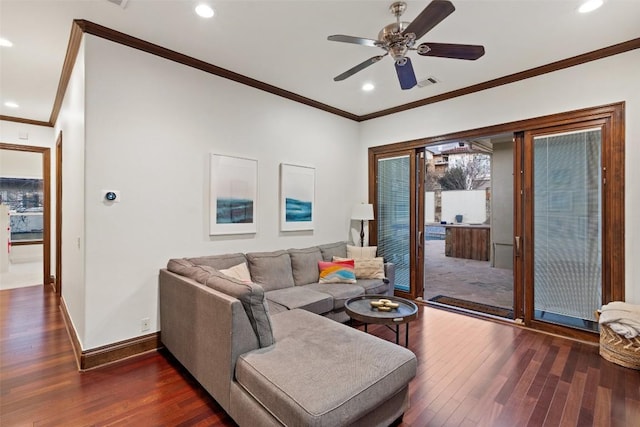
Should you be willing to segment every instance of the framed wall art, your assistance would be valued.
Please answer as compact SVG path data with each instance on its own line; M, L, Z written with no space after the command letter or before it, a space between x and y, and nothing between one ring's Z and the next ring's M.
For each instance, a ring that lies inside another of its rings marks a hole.
M301 166L282 163L280 167L280 227L281 231L289 231L314 230L315 208L315 169L311 167Z
M257 217L256 213L257 191L257 160L214 154L210 155L210 235L243 234L256 233L257 229L256 225Z

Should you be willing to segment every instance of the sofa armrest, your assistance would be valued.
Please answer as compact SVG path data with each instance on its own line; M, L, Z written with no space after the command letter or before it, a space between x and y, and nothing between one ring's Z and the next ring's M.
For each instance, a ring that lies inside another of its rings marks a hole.
M388 289L385 295L394 296L395 274L395 265L390 262L384 263L385 278L385 282L388 283Z
M203 285L191 279L173 273L163 269L159 276L159 285L161 341L177 360L185 367L225 410L229 410L230 383L233 380L236 360L243 353L259 348L258 342L242 304L239 300Z

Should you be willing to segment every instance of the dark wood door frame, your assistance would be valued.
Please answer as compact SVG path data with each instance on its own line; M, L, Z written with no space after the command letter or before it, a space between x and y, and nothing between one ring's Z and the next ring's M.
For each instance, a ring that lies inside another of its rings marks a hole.
M553 126L524 132L523 180L524 196L522 200L524 206L522 210L524 225L524 255L520 260L524 268L525 324L548 332L568 334L580 339L593 339L596 334L575 330L534 319L534 281L533 250L534 230L533 205L534 195L533 168L534 156L533 138L537 136L591 129L600 129L602 140L601 144L602 204L601 222L602 230L602 299L600 303L604 304L616 300L624 300L624 286L620 286L620 282L624 283L624 228L619 228L617 223L624 224L624 138L621 125L615 118L617 110L613 109L609 114L595 116L577 116L574 120Z
M418 174L420 168L424 169L425 158L419 155L425 150L412 148L407 150L396 150L392 155L384 154L376 155L370 149L369 154L370 168L373 167L373 173L370 169L369 180L377 176L377 161L388 157L403 156L409 156L409 170L410 226L409 234L410 278L410 292L396 290L395 295L406 298L413 299L423 296L423 255L423 245L419 244L419 238L423 237L422 233L417 233L420 223L424 229L424 210L419 207L419 203L424 204L424 196L420 197L419 192L424 190L424 185L419 183L419 180L424 178L424 173ZM378 198L375 183L369 182L369 200L374 206L374 211L378 212ZM378 245L378 235L377 218L370 222L370 245ZM422 218L418 217L422 211Z
M55 254L55 287L57 295L62 295L62 213L62 131L60 131L56 143L56 168L55 172L56 180L56 191L55 198L56 208L55 221L56 225Z
M50 176L51 170L50 161L51 157L50 148L44 147L10 144L0 142L0 149L17 151L38 153L42 154L43 198L44 196L43 205L44 209L43 214L43 283L44 287L51 282L51 199Z
M603 303L615 300L625 301L625 271L624 233L625 227L624 196L625 110L625 102L610 104L522 120L458 132L423 138L369 148L369 200L374 200L376 189L376 176L375 159L380 155L390 155L411 149L418 149L429 145L456 140L479 138L498 134L511 133L515 135L514 165L519 165L514 170L514 203L522 203L521 198L527 197L527 188L520 173L520 161L518 156L522 155L524 132L567 124L595 120L609 120L610 124L606 132L613 143L602 166L607 179L607 190L604 195L603 206L607 212L607 229L603 237L603 244L607 249L603 261L607 268L606 278L603 278ZM514 282L514 288L515 318L522 318L523 313L521 308L525 304L524 273L516 264L521 261L522 257L516 258L514 252ZM523 212L519 211L520 215L514 218L514 236L520 236L520 244L521 252L527 243L527 232L522 221ZM516 208L513 215L519 215ZM578 338L586 338L582 335Z

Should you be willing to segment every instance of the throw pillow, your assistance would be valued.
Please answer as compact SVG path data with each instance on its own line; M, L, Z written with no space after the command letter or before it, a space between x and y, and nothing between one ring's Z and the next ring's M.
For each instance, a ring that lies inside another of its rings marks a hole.
M381 256L375 258L358 258L354 259L355 267L355 274L357 279L385 279L384 264L384 260ZM334 261L342 261L347 259L336 257L334 257Z
M376 258L377 246L360 247L358 246L347 245L347 258L355 259Z
M246 263L244 262L227 269L218 270L227 276L234 278L243 282L247 283L251 282L251 277Z
M354 269L354 260L349 260L345 261L332 262L322 261L318 261L319 271L319 283L356 283L356 277Z

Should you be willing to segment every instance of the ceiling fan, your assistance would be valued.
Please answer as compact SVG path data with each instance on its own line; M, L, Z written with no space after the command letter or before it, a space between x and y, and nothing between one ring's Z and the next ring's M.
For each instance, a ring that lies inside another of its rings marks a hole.
M396 22L386 26L379 32L377 40L345 35L330 35L328 40L381 48L387 52L383 54L374 56L335 77L334 81L344 80L389 55L393 58L400 85L403 90L414 88L417 82L410 58L406 56L409 51L416 50L418 55L470 60L476 60L485 54L484 47L480 45L437 43L426 42L414 47L416 41L422 37L453 12L455 8L449 0L434 0L410 23L400 21L400 17L405 11L407 6L404 1L397 1L390 5L390 11L396 18Z

